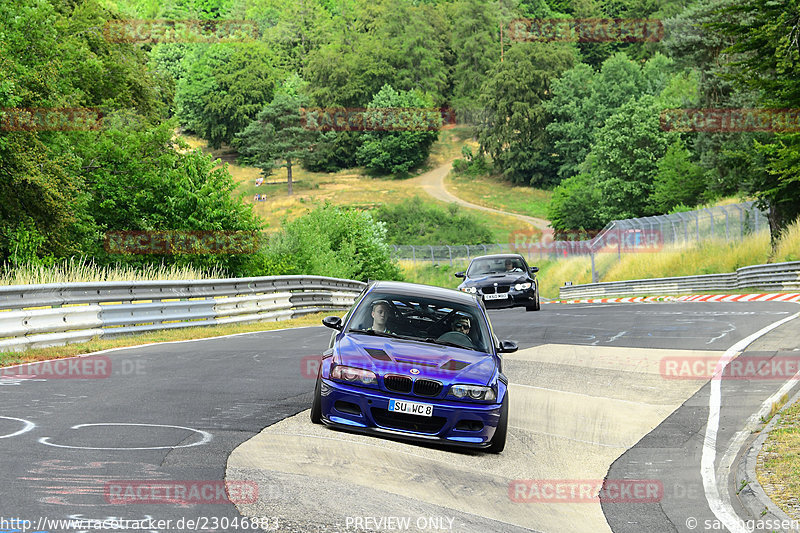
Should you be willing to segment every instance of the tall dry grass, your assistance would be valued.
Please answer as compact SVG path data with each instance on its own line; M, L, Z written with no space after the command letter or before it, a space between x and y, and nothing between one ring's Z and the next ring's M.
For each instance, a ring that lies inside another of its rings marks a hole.
M800 218L797 218L784 232L776 248L773 258L773 262L797 261L800 260Z
M221 269L204 270L189 266L161 265L148 265L143 267L122 265L110 266L99 266L90 259L84 258L70 258L52 266L34 265L26 265L12 266L6 264L0 267L0 285L40 284L53 283L88 282L123 281L212 279L226 277Z

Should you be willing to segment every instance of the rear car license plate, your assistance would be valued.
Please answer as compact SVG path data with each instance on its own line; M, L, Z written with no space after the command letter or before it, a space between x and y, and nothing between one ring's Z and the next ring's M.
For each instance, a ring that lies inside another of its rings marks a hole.
M507 299L508 297L508 293L497 293L493 294L484 294L484 299L488 300L492 300Z
M422 416L431 417L433 412L433 405L410 402L399 400L392 400L389 401L389 412L397 412Z

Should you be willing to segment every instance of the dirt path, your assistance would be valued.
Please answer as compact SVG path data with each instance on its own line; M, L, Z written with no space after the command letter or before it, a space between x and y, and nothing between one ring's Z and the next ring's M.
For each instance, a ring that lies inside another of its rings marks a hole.
M452 168L452 162L449 162L412 179L408 182L414 182L429 195L439 200L449 203L454 202L462 206L472 209L482 210L516 218L530 225L540 229L544 229L548 227L549 222L547 220L505 211L483 206L469 202L459 198L447 190L443 181Z

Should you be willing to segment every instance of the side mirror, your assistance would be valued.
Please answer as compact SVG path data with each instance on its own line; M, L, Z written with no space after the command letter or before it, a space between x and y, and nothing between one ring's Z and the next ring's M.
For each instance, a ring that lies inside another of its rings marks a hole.
M464 271L460 272L456 272L454 275L455 277L460 278L465 278L466 276Z
M329 316L322 319L322 324L327 327L341 331L343 327L342 321L340 317L336 316Z
M539 267L537 267L533 266L535 267L530 267L530 273L534 274L538 272L539 271Z
M518 351L518 346L516 342L507 340L500 341L500 346L498 352L501 353L512 353Z

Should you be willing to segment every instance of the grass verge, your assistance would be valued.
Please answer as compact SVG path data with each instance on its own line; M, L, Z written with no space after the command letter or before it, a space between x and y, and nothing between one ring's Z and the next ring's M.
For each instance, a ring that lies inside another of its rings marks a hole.
M775 424L762 448L756 468L757 479L772 500L788 514L796 519L800 518L800 402L797 402L782 413L779 421Z
M188 328L155 332L109 339L97 339L86 342L46 348L33 349L22 352L0 352L0 367L16 364L75 356L109 349L144 345L153 343L199 339L235 334L320 325L323 317L332 313L316 313L289 320L277 321L269 321L247 324L237 324Z
M491 176L474 177L457 175L451 172L444 180L449 189L457 191L457 197L472 203L505 211L546 219L552 192L525 186L515 186L507 181Z
M429 199L416 179L398 179L392 176L382 177L370 177L361 168L347 169L332 173L309 172L298 165L293 166L294 195L287 196L287 171L282 167L264 181L274 183L255 186L255 181L260 175L259 168L236 165L236 153L225 147L218 150L211 150L205 141L195 136L182 135L182 139L193 149L199 149L228 164L228 169L237 185L236 194L241 195L246 203L253 205L254 212L267 223L267 232L278 231L284 219L293 220L314 207L327 202L337 205L369 210L383 204L395 204L419 196L442 207L446 207L445 203ZM415 176L444 164L460 156L460 147L472 137L471 127L460 126L441 130L439 139L433 146L428 160L409 177ZM491 228L497 242L506 242L513 228L530 229L515 218L476 210L469 213L483 221ZM255 194L266 195L266 200L254 200Z

